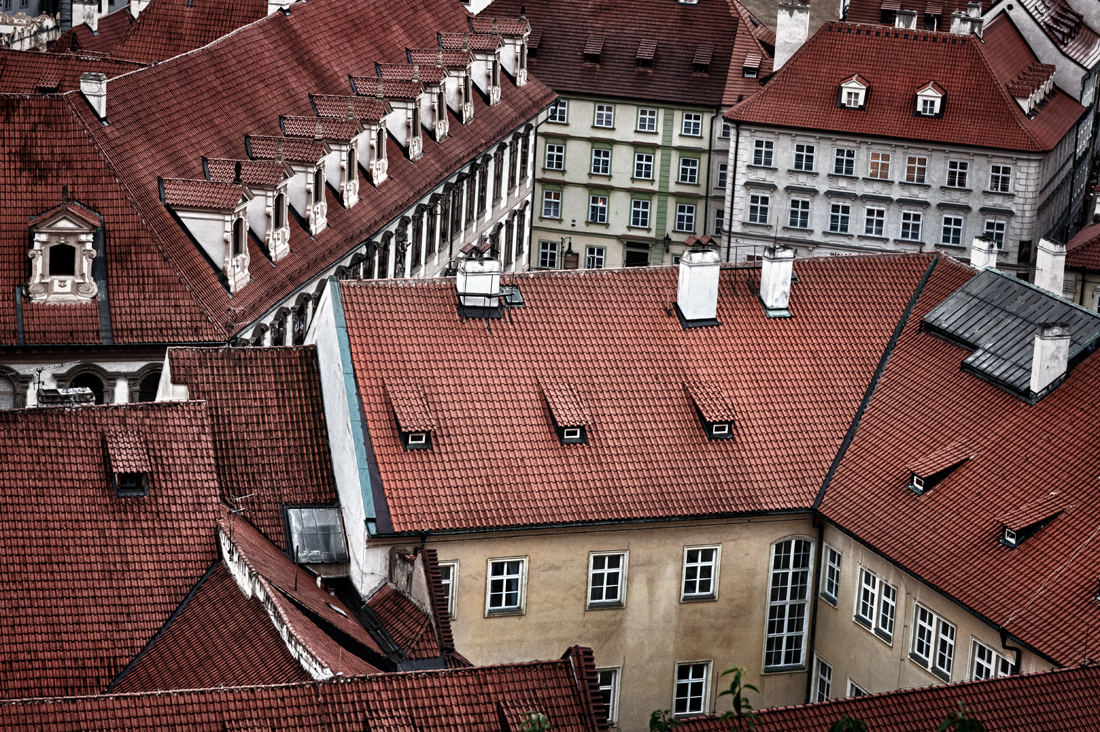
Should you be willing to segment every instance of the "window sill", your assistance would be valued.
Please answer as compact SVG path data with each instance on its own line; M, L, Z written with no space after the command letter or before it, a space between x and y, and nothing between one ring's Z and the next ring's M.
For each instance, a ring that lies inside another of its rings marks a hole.
M646 227L632 225L628 225L627 228L631 230L640 231L650 231L652 227L644 226Z
M956 191L960 192L971 193L973 189L950 186L942 185L940 187L940 191Z
M549 217L541 216L540 214L539 219L541 221L557 221L559 222L563 220L559 217Z
M657 129L651 130L636 129L635 131L639 133L652 134L657 134Z
M851 174L835 173L835 170L833 173L827 174L831 177L842 178L846 178L855 180L858 179L858 176Z
M803 228L799 227L783 226L783 230L790 231L794 231L799 232L805 234L810 234L814 233L814 229ZM826 595L822 595L823 597Z
M850 233L839 232L835 231L826 231L822 233L832 236L837 236L846 238L850 239L854 237L854 235Z
M864 182L893 184L895 182L891 179L887 178L883 178L863 177L862 179Z
M803 672L807 670L805 664L790 664L792 665L764 667L763 672L765 674L777 674Z
M924 243L919 240L914 240L897 238L892 240L895 243L907 244L912 245L918 245L923 247Z
M818 171L808 170L788 169L788 172L792 174L809 175L816 176L819 174Z
M823 592L820 595L821 599L825 600L829 604L835 608L839 607L838 606L838 598Z
M931 184L920 182L902 181L898 181L901 185L921 187L930 189L932 187Z
M586 610L592 611L625 609L625 603L619 602L591 603L587 605Z
M929 662L913 652L909 652L909 659L916 664L925 670L929 670Z
M675 182L679 185L695 186L698 187L700 183L696 182L693 182L695 183L680 180L680 181Z
M682 604L691 603L712 602L718 600L715 595L701 595L697 596L682 596L680 601Z
M864 617L857 615L853 616L854 621L869 630L873 629L872 628L872 621Z
M750 169L769 170L777 171L779 169L774 166L766 166L762 165L748 164L746 167Z
M550 168L544 167L541 169L545 172L565 173L564 168Z
M594 129L607 130L615 130L614 126L607 127L593 124L592 126Z
M892 646L892 635L887 633L879 628L877 626L874 630L875 635L888 644Z
M588 225L600 226L605 227L610 227L610 223L604 222L586 221L585 223Z
M598 173L589 171L589 178L596 177L610 179L611 175L610 173Z
M633 177L630 179L634 182L652 183L654 178L641 178Z
M521 616L525 614L525 609L511 609L509 610L489 610L486 614L486 618L499 617Z
M857 235L858 239L863 239L879 241L889 241L888 237L875 235L869 235L865 234L863 235Z
M674 229L673 232L676 233L690 234L694 234L694 230L686 230Z
M1014 198L1014 193L1010 192L1004 192L985 190L981 192L986 195L997 196L1002 196L1010 198Z
M748 226L760 228L765 228L769 229L774 228L772 224L764 223L760 223L745 221L741 223L744 226Z
M932 674L933 674L945 682L950 683L951 679L949 674L938 668L933 667L930 670Z

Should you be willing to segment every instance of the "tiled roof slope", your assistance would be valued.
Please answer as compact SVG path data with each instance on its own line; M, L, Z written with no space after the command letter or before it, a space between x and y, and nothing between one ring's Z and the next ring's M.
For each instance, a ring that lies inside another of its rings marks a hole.
M1080 269L1094 271L1100 271L1100 224L1090 224L1077 233L1066 245L1066 267L1070 269Z
M218 502L216 478L205 404L179 403L71 408L45 408L0 412L0 522L4 527L5 558L0 585L0 607L4 608L0 631L1 692L4 698L99 693L122 671L170 617L218 556L212 533ZM109 482L103 432L112 430L141 431L152 469L147 497L115 498Z
M925 15L936 14L929 11L939 10L938 29L943 31L950 30L952 13L957 11L967 13L968 0L901 0L895 3L899 9L916 11L916 29L924 28ZM882 9L890 0L850 0L844 20L855 23L880 24L882 15ZM993 0L981 0L983 15L994 4Z
M351 95L350 76L374 73L375 63L405 60L405 49L437 44L437 30L464 28L468 16L460 3L435 3L422 0L395 5L384 0L347 3L336 0L313 0L294 4L290 14L274 13L203 48L108 83L109 125L103 126L83 100L73 102L172 262L182 272L192 292L228 334L234 334L310 278L359 245L428 192L432 186L534 116L553 100L554 93L535 80L520 89L505 80L501 103L491 108L481 101L470 125L452 124L450 137L439 145L426 136L423 157L414 163L406 160L397 142L389 142L389 178L377 189L361 175L359 204L346 210L330 190L326 229L313 239L294 216L289 220L291 252L274 266L250 239L251 282L231 297L202 252L159 200L157 178L202 179L201 157L239 159L245 156L245 135L279 135L279 115L312 115L310 94ZM387 33L378 32L378 18L388 18Z
M1042 28L1052 43L1059 47L1065 55L1086 69L1091 70L1100 62L1100 34L1086 23L1082 15L1074 10L1065 0L1021 0L1021 4Z
M1058 89L1031 120L1008 94L1004 85L1036 60L1011 23L991 23L983 43L972 36L829 22L792 57L759 94L727 113L730 120L765 125L1023 151L1046 151L1055 147L1081 116L1084 108ZM915 93L931 79L947 91L943 117L914 115ZM870 88L865 109L846 109L837 104L839 84L856 73L867 79Z
M266 0L152 0L113 50L113 55L118 58L149 63L168 59L204 46L241 27L265 17L268 6Z
M0 344L17 344L15 289L27 282L28 220L62 203L64 185L72 199L104 217L108 300L114 343L153 343L221 340L218 332L149 235L149 231L127 197L126 192L80 122L74 118L72 104L88 107L79 95L33 97L0 94L0 185L0 294ZM25 343L99 343L102 339L97 305L36 305L23 300ZM36 54L44 59L65 58L47 54Z
M189 600L183 610L150 645L136 663L110 690L115 693L303 682L310 678L292 656L258 601L243 594L224 565L220 562Z
M338 499L335 487L315 347L268 348L168 349L167 359L173 384L187 384L189 399L206 401L213 436L216 466L223 499L246 510L248 519L282 550L288 546L283 532L282 506L310 504L337 505ZM253 496L237 502L234 497Z
M952 712L957 711L960 700L982 723L986 730L1001 732L1075 732L1096 727L1096 701L1100 692L1100 665L980 681L928 687L799 706L761 710L758 732L821 732L846 715L865 721L873 732L912 732L916 730L934 730ZM686 720L680 729L684 732L727 732L731 723L713 717Z
M442 655L430 617L416 606L411 600L386 583L367 601L367 606L383 625L392 639L402 651L406 659L417 659L438 658Z
M852 443L825 495L821 510L828 519L1055 662L1066 666L1100 655L1100 634L1065 629L1100 627L1100 606L1095 600L1100 569L1099 534L1100 496L1095 487L1100 470L1100 423L1093 417L1100 413L1100 358L1093 354L1074 367L1065 382L1033 406L959 367L970 352L919 329L925 314L973 276L973 271L945 260L939 264L894 352ZM1057 490L1067 510L1014 549L999 543L1002 517ZM922 496L908 490L909 463L953 441L966 442L975 454Z
M734 0L703 0L697 4L681 4L659 0L587 0L565 3L542 0L495 0L490 11L498 17L519 17L524 10L532 28L532 36L541 35L536 56L529 59L530 72L557 91L717 107L734 103L741 94L747 96L760 90L759 80L742 78L742 66L747 52L764 55L760 76L770 72L773 41L761 42L750 30L749 14ZM658 42L651 69L638 68L636 57L640 43L652 40ZM693 74L693 61L699 46L714 46L708 74ZM603 42L598 64L585 64L584 51L589 37L602 35Z
M124 6L98 19L95 33L85 22L74 26L60 35L49 47L51 52L71 53L88 52L102 54L110 54L130 29L134 19L128 6Z
M526 304L499 321L459 320L453 280L340 282L355 373L393 527L396 532L718 514L809 507L851 420L883 350L932 258L926 255L800 260L791 297L792 319L767 319L756 293L760 270L722 269L717 308L719 327L683 330L671 308L677 289L676 268L541 273L504 278L501 283L519 285ZM436 419L431 450L403 451L383 381L391 375L419 379ZM545 376L569 381L590 415L587 445L560 445L538 380ZM720 384L737 416L733 440L708 441L683 383L697 378Z
M326 682L147 694L133 694L31 701L1 705L0 730L48 729L63 732L153 731L181 725L194 732L222 732L229 730L268 730L306 732L361 732L365 729L419 730L423 732L499 732L502 728L501 709L545 712L553 729L562 732L596 732L591 710L581 699L571 659L530 663L424 672L385 674ZM510 719L508 729L519 730L520 720Z
M81 73L89 71L103 73L110 78L144 67L138 63L107 58L101 56L64 53L43 53L28 51L16 51L0 47L0 92L34 94L45 81L48 85L58 84L61 92L79 90Z

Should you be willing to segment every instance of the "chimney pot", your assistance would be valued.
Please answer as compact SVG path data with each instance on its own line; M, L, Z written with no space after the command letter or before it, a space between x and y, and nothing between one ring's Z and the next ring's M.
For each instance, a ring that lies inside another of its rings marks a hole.
M1067 323L1043 323L1035 337L1031 372L1030 389L1033 394L1039 394L1051 384L1067 372L1070 341L1070 330Z
M1036 270L1034 280L1035 285L1059 297L1063 297L1065 259L1066 255L1065 245L1045 239L1040 239L1036 257Z
M974 237L972 244L970 262L971 266L977 269L981 270L989 267L996 268L997 264L997 251L993 240L983 237Z
M809 5L793 2L781 2L778 6L778 12L776 28L776 42L774 54L773 70L778 71L797 51L807 40L809 33Z
M459 261L456 277L456 287L461 304L466 307L497 308L499 304L500 281L502 269L500 261L492 258L476 258L472 255Z
M105 74L97 72L84 72L81 76L81 92L97 115L102 120L106 118L107 98L106 82L107 78Z
M716 314L721 261L716 250L701 246L694 246L683 253L678 268L678 279L677 306L684 320L689 322L716 319Z
M760 288L760 297L765 307L769 310L783 310L787 309L789 302L791 278L793 267L794 251L789 247L781 245L774 247L768 247L764 249Z

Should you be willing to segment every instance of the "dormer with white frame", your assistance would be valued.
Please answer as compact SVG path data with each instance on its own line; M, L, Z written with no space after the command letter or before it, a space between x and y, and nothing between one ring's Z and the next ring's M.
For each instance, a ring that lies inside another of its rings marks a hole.
M346 118L350 107L360 127L360 132L356 139L358 150L357 159L359 164L366 172L371 183L377 188L388 178L387 133L387 118L393 111L390 105L384 100L368 97L325 95L311 95L310 100L316 114L324 118Z
M240 163L240 180L254 196L248 203L247 219L250 229L262 243L273 261L278 262L290 253L289 245L288 186L294 171L277 159L272 162L244 160L208 159L203 158L204 171L208 180L223 183L233 183L237 174L237 167Z
M503 44L500 35L478 34L456 34L452 33L439 35L441 46L446 50L458 50L469 53L472 57L472 78L474 83L487 98L490 106L494 106L501 101L501 52Z
M869 92L869 83L858 73L840 82L838 93L837 106L841 108L854 109L865 109Z
M329 117L325 118L298 116L280 118L280 124L285 135L289 137L312 138L316 140L319 136L330 149L325 167L328 184L339 193L341 204L349 209L358 203L359 184L358 167L360 136L363 132L360 125L354 116L354 103L350 102L344 119Z
M449 135L449 119L447 113L447 106L445 84L446 72L442 67L433 65L422 66L415 64L377 64L377 72L379 77L386 80L407 80L418 81L422 85L423 93L420 100L421 122L432 132L433 138L437 143L443 142Z
M317 236L327 226L327 204L324 191L326 159L331 150L324 140L269 136L245 136L246 145L250 159L275 160L280 151L283 160L294 173L288 184L289 203L305 222L312 236Z
M946 93L944 89L934 81L930 81L917 91L915 112L916 116L931 117L942 117Z
M502 40L503 48L500 56L503 67L514 78L516 86L524 86L527 81L527 40L531 32L531 25L524 16L518 18L505 18L471 17L469 20L471 28L476 34L498 35Z
M1056 66L1034 62L1014 80L1007 83L1007 90L1026 114L1031 116L1047 94L1052 92Z
M419 81L411 79L407 80L385 79L377 77L353 77L352 82L356 93L388 104L392 111L387 117L387 129L404 149L410 160L417 160L423 155L423 129L421 119L421 108L423 93L423 88Z
M79 204L69 201L66 185L62 204L30 220L31 246L28 255L31 261L31 275L23 291L31 301L53 304L62 303L82 303L96 300L99 290L92 273L92 262L96 255L94 244L96 232L103 226L102 216Z
M250 281L249 266L247 207L253 196L240 182L239 170L233 183L220 183L204 180L165 179L160 181L161 201L173 211L211 262L220 267L232 295L238 292Z
M463 124L468 124L474 117L475 112L473 96L472 66L473 62L471 52L458 50L444 50L440 48L424 50L408 50L409 62L418 64L422 67L432 64L445 70L444 86L447 106L453 111Z

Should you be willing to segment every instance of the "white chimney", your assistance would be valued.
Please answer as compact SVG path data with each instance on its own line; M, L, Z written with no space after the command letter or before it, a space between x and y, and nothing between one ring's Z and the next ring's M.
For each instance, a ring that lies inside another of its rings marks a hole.
M267 0L267 14L269 15L277 11L286 9L291 4L291 0Z
M781 245L774 247L767 247L764 251L760 287L760 297L766 309L773 310L782 310L787 308L789 303L790 287L794 255L794 249Z
M692 247L683 253L678 267L678 282L677 305L684 321L715 320L716 314L720 269L720 258L718 253L712 249L701 247Z
M106 118L107 99L106 94L106 84L107 78L105 74L97 72L84 72L81 76L81 92L101 120Z
M971 266L980 270L987 268L996 268L997 264L997 252L994 240L984 237L974 237L972 244L970 262Z
M898 9L895 13L895 27L905 29L915 29L917 14L915 10Z
M1064 245L1041 238L1037 250L1034 281L1035 285L1059 297L1063 296L1066 251Z
M481 259L475 258L467 258L459 261L456 278L456 289L462 305L466 307L479 307L496 308L499 304L500 280L502 268L498 260L489 257Z
M967 14L973 18L980 18L982 15L982 2L978 1L972 1L967 3Z
M792 2L781 2L778 6L778 12L776 30L776 41L773 65L773 70L778 71L784 63L792 57L795 53L807 40L809 31L809 5Z
M1066 373L1068 366L1070 339L1069 325L1065 323L1046 323L1041 325L1040 332L1036 334L1034 341L1033 356L1030 378L1030 389L1033 394L1039 394L1052 383Z
M973 15L973 7L968 7L969 12L965 13L961 12L954 12L951 16L951 25L950 32L954 34L968 35L972 33L981 37L983 30L983 20L981 16L981 7L980 3L971 3L970 6L977 5L977 15Z

